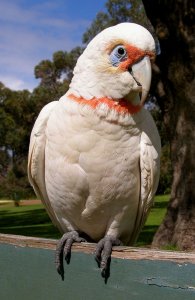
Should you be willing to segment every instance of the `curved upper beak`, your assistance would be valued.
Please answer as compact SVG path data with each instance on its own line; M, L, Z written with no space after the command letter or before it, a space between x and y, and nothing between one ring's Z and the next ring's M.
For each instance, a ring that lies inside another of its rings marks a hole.
M150 88L151 82L152 72L151 68L151 64L150 60L148 56L145 56L141 61L133 65L131 68L132 69L131 73L133 77L137 83L141 88L141 103L139 104L143 105L146 99Z

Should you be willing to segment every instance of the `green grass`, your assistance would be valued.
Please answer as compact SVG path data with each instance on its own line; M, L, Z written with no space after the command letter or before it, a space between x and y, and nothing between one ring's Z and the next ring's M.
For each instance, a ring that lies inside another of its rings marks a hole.
M20 206L15 208L13 204L9 204L5 205L0 205L0 231L1 233L21 235L30 236L50 238L59 238L60 234L58 230L52 224L42 204L26 206Z
M59 232L52 224L42 204L35 205L14 207L15 206L11 203L3 205L0 205L0 231L1 233L21 235L30 236L50 238L58 238L61 236ZM166 210L167 203L169 199L169 195L164 195L160 196L155 196L155 204L151 211L145 226L140 234L139 238L135 246L142 246L149 245L152 241L152 239L165 214Z
M154 205L151 210L149 216L143 229L141 232L137 241L136 246L143 246L151 244L153 237L158 228L162 221L165 215L168 202L170 198L170 196L168 195L159 195L155 197Z

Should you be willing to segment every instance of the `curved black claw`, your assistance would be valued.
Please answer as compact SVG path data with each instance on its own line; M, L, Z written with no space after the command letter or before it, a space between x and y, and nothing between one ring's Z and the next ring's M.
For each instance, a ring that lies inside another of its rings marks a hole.
M57 270L57 271L61 276L62 280L64 280L64 270L63 257L64 257L67 263L68 264L69 264L71 256L71 248L73 243L76 242L84 242L86 241L84 238L80 237L78 232L76 231L73 231L65 233L59 241L56 248L55 257L55 262Z
M98 242L95 252L95 259L97 262L101 270L101 276L105 278L105 282L106 282L110 275L110 269L111 255L113 246L117 246L122 245L122 242L118 239L112 236L106 235L108 236L106 236Z

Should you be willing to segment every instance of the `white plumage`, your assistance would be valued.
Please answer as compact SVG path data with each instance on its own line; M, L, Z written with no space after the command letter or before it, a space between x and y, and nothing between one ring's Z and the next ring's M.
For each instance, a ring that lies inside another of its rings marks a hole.
M160 140L156 127L150 113L140 106L140 91L144 92L144 84L148 79L141 79L142 84L140 88L139 74L147 70L142 63L144 61L148 67L148 55L154 52L154 40L148 31L139 25L130 23L123 23L105 30L95 37L78 60L69 90L59 101L51 102L43 108L35 123L31 136L28 167L29 179L36 193L42 200L54 224L63 232L76 231L87 234L91 239L97 242L106 236L111 236L128 245L134 242L145 221L158 184L159 174ZM113 66L109 58L111 52L118 45L123 45L128 53L128 59L119 62L118 66ZM138 75L132 74L134 65L139 68Z

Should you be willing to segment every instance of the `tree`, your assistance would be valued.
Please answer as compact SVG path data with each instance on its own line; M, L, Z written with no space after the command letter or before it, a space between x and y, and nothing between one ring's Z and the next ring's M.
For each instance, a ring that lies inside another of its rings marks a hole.
M181 249L195 249L195 191L194 187L195 169L195 160L194 156L195 150L195 132L194 128L195 122L195 108L194 93L195 81L194 76L195 66L194 13L193 0L187 0L177 1L171 0L167 1L163 0L143 0L147 15L155 29L159 39L162 53L157 59L157 66L158 79L155 92L163 114L164 123L169 134L170 147L171 151L171 159L173 171L173 179L171 191L171 197L165 218L155 236L153 243L154 246L164 246L170 244L174 245Z
M32 126L31 122L33 113L33 107L30 98L30 92L25 90L23 91L12 91L0 83L0 155L0 196L8 196L13 197L22 192L29 193L29 185L26 174L26 163L28 150L29 136Z
M99 12L94 20L83 36L83 43L86 44L97 34L104 29L110 26L112 26L122 22L135 22L144 26L150 29L151 30L153 30L145 14L144 8L142 3L141 0L133 0L135 1L127 0L108 0L105 5L106 7L106 12Z
M58 89L62 84L64 82L70 83L71 78L72 80L73 73L73 69L79 56L80 56L83 51L83 48L79 47L74 47L70 52L64 51L58 51L53 54L53 56L52 60L42 60L37 66L36 65L34 70L35 76L37 79L41 79L40 85L50 90L53 89L58 93Z
M71 80L73 75L73 70L77 60L83 51L83 48L79 47L74 47L70 52L64 51L58 51L53 54L52 60L42 60L39 64L35 66L34 71L36 79L40 79L40 83L37 88L34 89L31 96L31 100L34 104L36 112L35 114L36 118L43 106L52 101L58 100L68 89ZM33 118L32 122L35 120Z
M26 170L29 142L31 130L36 118L43 106L52 101L57 100L68 90L69 84L73 74L73 69L76 62L83 50L81 47L76 47L69 52L63 51L58 51L53 54L52 60L42 60L35 68L35 77L41 80L37 88L35 88L31 94L28 90L18 91L13 91L6 87L0 82L0 197L3 196L18 198L18 195L24 196L34 192L29 187Z

